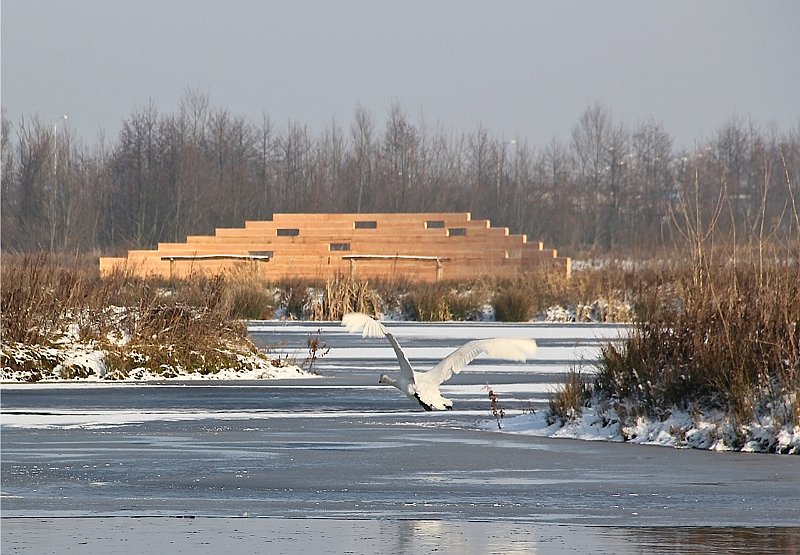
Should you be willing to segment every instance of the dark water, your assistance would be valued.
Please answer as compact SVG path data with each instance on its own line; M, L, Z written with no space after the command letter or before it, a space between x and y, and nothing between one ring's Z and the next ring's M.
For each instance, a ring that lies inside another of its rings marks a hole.
M324 377L295 382L196 383L102 387L5 387L2 392L2 553L64 552L47 545L72 529L76 551L83 542L101 552L142 552L151 537L172 538L174 548L210 553L225 538L252 552L343 552L355 545L358 552L424 552L439 544L446 552L465 552L460 542L470 540L468 552L552 552L584 546L579 552L685 552L690 551L797 552L800 536L800 457L696 451L633 445L549 439L500 433L485 426L493 421L482 385L491 381L514 414L515 409L544 406L542 387L555 383L572 362L563 352L586 344L586 327L570 338L568 330L504 328L406 327L401 341L410 351L434 362L439 348L455 348L470 336L526 333L557 336L539 340L543 360L520 366L484 360L460 375L449 394L456 402L456 410L444 413L421 413L394 389L377 385L377 374L392 363L382 350L355 352L371 341L341 334L337 327L322 330L332 352L315 365ZM262 344L289 341L283 348L303 355L305 339L317 326L260 327L253 335ZM120 546L113 543L123 529L134 529L137 541Z

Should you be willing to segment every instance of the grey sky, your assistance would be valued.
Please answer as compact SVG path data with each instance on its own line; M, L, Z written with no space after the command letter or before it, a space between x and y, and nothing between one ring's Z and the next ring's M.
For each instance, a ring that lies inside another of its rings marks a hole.
M25 113L51 122L68 113L70 128L93 145L101 128L113 140L123 119L152 100L161 112L175 111L187 87L209 95L212 105L258 121L266 112L279 127L291 119L309 124L317 132L334 120L347 127L358 104L364 105L381 122L394 101L416 122L421 110L428 125L440 124L453 132L472 131L481 123L494 135L542 144L554 137L565 140L586 106L598 101L618 119L632 125L650 116L662 122L680 146L709 137L734 114L785 130L797 125L800 117L800 4L797 0L761 2L529 1L339 1L83 0L2 0L2 103L13 123Z

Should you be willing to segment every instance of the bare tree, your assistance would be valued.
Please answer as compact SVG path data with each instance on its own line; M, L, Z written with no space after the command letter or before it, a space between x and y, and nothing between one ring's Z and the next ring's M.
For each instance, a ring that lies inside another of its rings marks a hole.
M16 240L11 243L21 250L45 250L49 248L49 224L47 206L52 189L53 173L53 136L50 130L35 118L26 121L23 117L17 128L17 148L15 172L11 175L4 175L4 203L13 210L3 212L3 221L12 218L15 223L14 227L18 233Z
M12 125L7 116L5 107L3 107L0 127L1 131L0 154L1 173L0 186L0 234L0 240L4 248L19 237L19 217L20 213L19 196L17 189L19 181L16 177L16 163L13 145L11 141Z
M640 124L632 134L631 157L632 186L629 209L632 219L632 243L641 248L651 248L665 241L665 227L670 199L674 190L672 138L663 128L662 124L650 119Z
M358 106L355 111L354 120L350 129L353 151L351 158L353 187L354 191L347 205L349 209L358 213L362 212L364 206L369 204L371 197L370 193L373 185L374 157L375 146L374 141L375 124L371 114L362 106Z
M417 178L417 160L420 137L418 132L414 125L410 123L398 104L393 104L389 113L381 153L381 164L382 192L389 201L388 208L399 213L406 210L409 194Z
M490 208L493 204L495 179L493 180L495 164L492 159L492 146L493 142L485 128L481 125L475 132L467 136L465 154L467 158L464 176L468 201L468 210L480 217L490 217L494 215Z
M609 206L613 209L616 203L616 192L615 173L620 154L617 150L622 142L621 131L614 128L610 112L600 104L596 104L585 110L572 133L572 147L578 167L581 198L581 209L589 218L584 240L594 248L600 247L605 248L610 241L610 232L607 219L611 217Z
M553 139L544 149L540 155L538 164L541 168L540 172L542 185L542 210L541 217L543 221L539 229L535 231L534 236L548 239L550 243L562 245L575 245L579 239L575 232L580 228L578 210L580 206L575 185L576 174L573 157L566 144Z
M204 208L209 204L205 194L210 188L208 181L211 175L210 163L206 155L208 129L210 117L209 97L192 90L187 90L180 104L179 118L174 125L175 130L173 142L177 151L176 200L174 240L179 240L191 229L196 232L201 228L204 215Z
M257 209L254 217L258 218L269 219L274 211L274 200L276 193L276 188L278 169L278 145L272 122L267 114L263 114L261 123L257 130L257 149L256 180L255 189L257 201L256 203Z
M123 123L119 144L112 157L112 180L114 191L107 208L112 214L111 226L111 240L143 246L153 246L160 235L160 227L164 225L162 210L163 205L160 167L162 151L158 114L152 102L147 108L133 115Z
M346 141L342 130L334 120L324 132L318 146L313 197L321 204L329 206L334 210L346 209L348 192L344 184Z
M283 211L320 211L313 206L314 199L309 195L312 189L313 173L313 145L306 126L296 122L290 122L285 135L281 136L278 141L280 152L282 168L276 202L276 209Z

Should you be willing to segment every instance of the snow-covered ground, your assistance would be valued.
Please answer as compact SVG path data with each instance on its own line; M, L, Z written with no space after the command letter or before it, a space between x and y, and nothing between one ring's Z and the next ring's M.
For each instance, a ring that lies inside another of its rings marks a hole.
M107 381L135 382L170 379L177 380L232 380L287 379L308 378L316 376L296 365L276 365L264 352L246 353L239 349L231 349L229 353L235 361L235 367L219 369L208 373L188 370L179 366L171 366L167 372L156 372L144 366L134 369L123 376L110 370L106 363L107 351L94 343L70 342L62 342L51 347L38 345L32 346L13 344L3 346L4 355L14 360L17 370L5 365L2 369L2 382L30 382L31 372L29 366L36 365L36 361L49 360L52 364L52 370L41 372L41 378L35 383L60 382L77 382L81 383Z
M638 416L633 424L626 425L612 409L601 410L596 404L584 408L580 415L566 422L560 420L550 423L543 411L506 418L502 421L502 432L557 438L566 438L593 441L629 442L638 444L723 451L740 450L746 452L773 452L800 455L800 426L776 426L772 418L765 416L733 429L728 419L720 410L692 415L686 411L676 410L664 421ZM741 449L735 448L737 435L745 437L744 444ZM485 423L484 428L497 430L496 422L492 421Z

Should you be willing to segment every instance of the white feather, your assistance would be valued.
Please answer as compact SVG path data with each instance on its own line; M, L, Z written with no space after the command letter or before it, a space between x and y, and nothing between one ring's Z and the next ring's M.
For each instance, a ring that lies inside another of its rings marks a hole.
M485 354L494 358L519 362L524 362L535 354L538 346L533 339L510 338L495 338L470 341L451 353L431 369L425 373L430 379L439 384L444 383L455 373L459 372L480 354Z
M384 326L366 314L358 313L347 313L342 318L342 325L346 327L348 332L354 333L357 332L362 332L362 337L384 337L387 332Z

